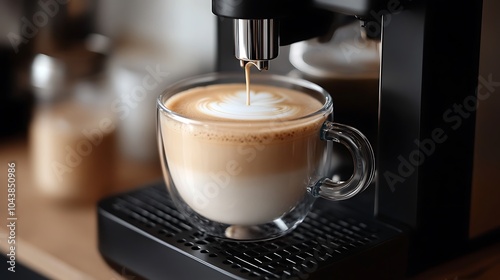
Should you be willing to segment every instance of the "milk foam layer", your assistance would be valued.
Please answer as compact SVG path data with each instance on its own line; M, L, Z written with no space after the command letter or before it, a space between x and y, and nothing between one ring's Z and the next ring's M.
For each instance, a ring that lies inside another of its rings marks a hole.
M238 91L233 93L227 93L216 98L203 98L197 102L196 107L201 113L218 118L246 120L261 120L289 118L297 115L300 110L297 106L293 106L286 104L286 97L266 92L259 92L251 91L250 94L251 105L246 105L246 91Z
M250 100L251 100L251 106L246 104L247 97L244 84L227 84L195 88L173 97L166 102L166 107L182 115L193 118L200 118L206 120L247 120L251 121L268 120L283 120L301 117L308 115L318 110L323 104L302 93L288 89L269 86L252 85Z
M318 172L321 160L326 151L326 143L320 140L319 132L327 115L310 115L322 108L321 102L310 96L299 91L264 85L252 85L253 97L250 107L257 109L246 109L245 84L228 84L194 88L178 93L166 101L165 107L174 112L192 120L199 120L202 125L175 118L168 114L160 114L160 127L168 172L173 183L172 188L176 189L181 199L193 210L202 216L216 222L235 225L251 226L270 222L292 211L307 195L307 187Z

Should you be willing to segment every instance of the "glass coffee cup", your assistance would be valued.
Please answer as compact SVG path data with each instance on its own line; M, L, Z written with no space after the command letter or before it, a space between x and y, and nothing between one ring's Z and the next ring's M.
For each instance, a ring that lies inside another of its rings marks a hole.
M250 105L245 104L245 75L212 73L183 80L169 87L157 100L157 133L161 162L167 189L178 210L194 225L208 234L223 239L255 241L272 239L288 233L301 223L310 210L316 198L321 197L331 200L342 200L350 198L368 187L374 176L374 156L370 143L363 134L354 128L333 122L333 105L330 95L321 87L308 81L284 76L265 74L252 75L251 82L252 93ZM354 165L353 175L346 181L335 181L330 178L334 172L333 142L341 143L350 151ZM185 104L193 104L192 108Z

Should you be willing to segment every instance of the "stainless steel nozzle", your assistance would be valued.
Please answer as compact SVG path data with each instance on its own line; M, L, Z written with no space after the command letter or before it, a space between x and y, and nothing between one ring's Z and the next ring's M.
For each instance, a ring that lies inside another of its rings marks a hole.
M234 19L235 45L235 57L241 61L241 65L244 66L247 62L251 62L260 70L268 70L269 60L276 58L278 56L279 44L278 22L273 19Z

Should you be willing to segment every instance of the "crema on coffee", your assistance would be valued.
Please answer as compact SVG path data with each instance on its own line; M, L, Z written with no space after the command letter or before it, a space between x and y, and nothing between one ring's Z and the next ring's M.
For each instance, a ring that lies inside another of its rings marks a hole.
M306 195L306 190L312 175L317 170L325 150L325 144L319 138L319 131L327 116L315 114L324 104L307 94L295 90L264 85L251 85L251 105L247 105L247 97L245 84L224 84L195 88L179 93L168 99L164 105L169 110L175 113L176 117L160 116L162 138L170 176L180 196L197 213L211 220L232 225L257 225L273 221L292 210Z

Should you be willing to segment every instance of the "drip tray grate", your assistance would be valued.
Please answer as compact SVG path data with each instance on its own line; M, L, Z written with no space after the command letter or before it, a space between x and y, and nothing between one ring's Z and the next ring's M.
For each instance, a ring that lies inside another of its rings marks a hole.
M303 279L346 274L352 276L360 273L371 273L370 268L376 269L376 273L392 278L379 262L383 260L390 265L390 273L404 274L406 254L406 237L400 230L380 222L371 217L363 217L334 203L324 203L320 207L316 206L300 226L291 233L281 238L262 242L234 242L213 238L194 228L175 208L162 182L135 191L108 198L99 203L99 248L104 258L116 267L133 271L137 276L152 279ZM355 271L350 271L350 264ZM400 262L399 267L393 267Z

